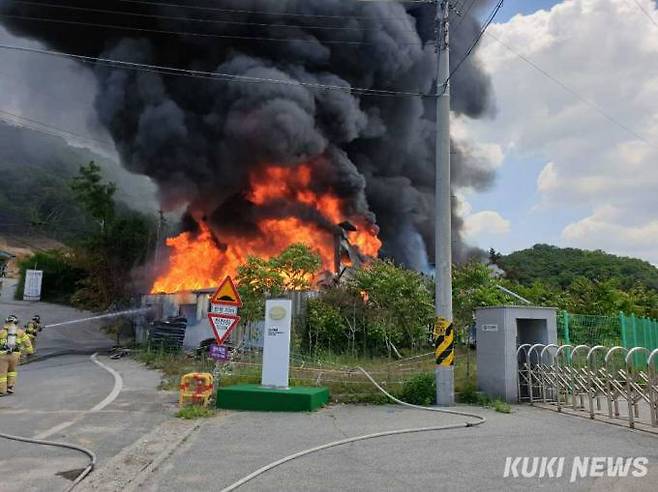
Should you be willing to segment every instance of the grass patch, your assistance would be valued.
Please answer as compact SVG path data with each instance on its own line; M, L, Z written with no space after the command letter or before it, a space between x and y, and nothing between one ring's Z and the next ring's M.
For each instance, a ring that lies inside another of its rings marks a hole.
M434 359L432 355L399 361L395 359L366 357L360 358L337 354L323 353L313 357L307 354L291 354L290 386L328 386L332 403L367 404L383 404L390 403L389 399L373 386L356 367L364 367L383 388L403 401L421 405L432 405L435 401ZM213 372L215 362L205 357L196 357L182 353L168 353L163 350L145 350L134 352L135 358L150 368L161 371L163 377L159 389L177 391L182 375L192 372ZM260 356L247 353L240 361L223 367L218 386L260 383L261 373ZM468 370L464 348L458 346L455 370L455 387L457 392L475 384L475 359L471 352Z
M213 409L197 405L189 405L183 407L177 412L176 417L188 420L211 417L215 415L216 411Z
M511 413L511 406L507 403L499 399L493 399L482 393L477 391L475 385L467 385L459 394L459 402L484 407L491 408L500 413Z

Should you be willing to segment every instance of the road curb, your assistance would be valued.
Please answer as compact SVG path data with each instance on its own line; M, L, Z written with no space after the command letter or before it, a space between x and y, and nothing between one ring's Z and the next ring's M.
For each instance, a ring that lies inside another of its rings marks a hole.
M123 450L97 470L84 482L74 489L81 492L90 491L117 492L121 491L132 492L140 490L142 486L162 464L176 452L201 426L201 422L187 421L173 418L164 422Z

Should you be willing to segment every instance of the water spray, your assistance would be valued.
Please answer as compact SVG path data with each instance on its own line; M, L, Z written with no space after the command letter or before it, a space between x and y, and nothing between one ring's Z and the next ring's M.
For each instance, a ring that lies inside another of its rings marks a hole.
M133 314L138 314L147 312L151 310L150 306L144 308L140 308L109 313L99 315L85 318L62 322L45 325L46 328L50 328L92 321L130 315Z

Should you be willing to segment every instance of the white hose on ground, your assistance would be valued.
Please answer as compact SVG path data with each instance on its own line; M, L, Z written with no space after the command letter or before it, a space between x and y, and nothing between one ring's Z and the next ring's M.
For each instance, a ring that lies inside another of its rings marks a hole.
M461 416L476 419L475 421L446 425L403 429L381 432L348 438L332 442L295 453L280 459L262 467L234 483L223 489L221 492L229 492L238 488L257 477L283 464L304 456L331 448L359 441L394 435L434 431L438 431L477 426L485 422L485 418L474 414L441 408L435 407L427 407L404 402L396 398L379 385L371 376L367 371L360 367L356 368L361 371L370 381L375 387L393 401L404 406L417 409Z
M86 477L93 469L96 463L96 457L93 452L83 447L68 443L40 440L0 433L0 438L33 444L69 449L80 452L87 455L90 460L89 464L84 469L75 479L71 485L65 490L69 492Z

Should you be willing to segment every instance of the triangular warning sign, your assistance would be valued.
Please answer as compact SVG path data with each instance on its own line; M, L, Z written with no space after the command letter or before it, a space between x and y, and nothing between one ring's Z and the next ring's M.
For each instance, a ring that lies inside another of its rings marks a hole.
M224 304L242 307L242 302L235 286L230 276L227 276L213 295L209 301L213 304Z
M240 316L225 314L209 313L208 316L210 326L217 341L218 345L223 345L240 321Z

